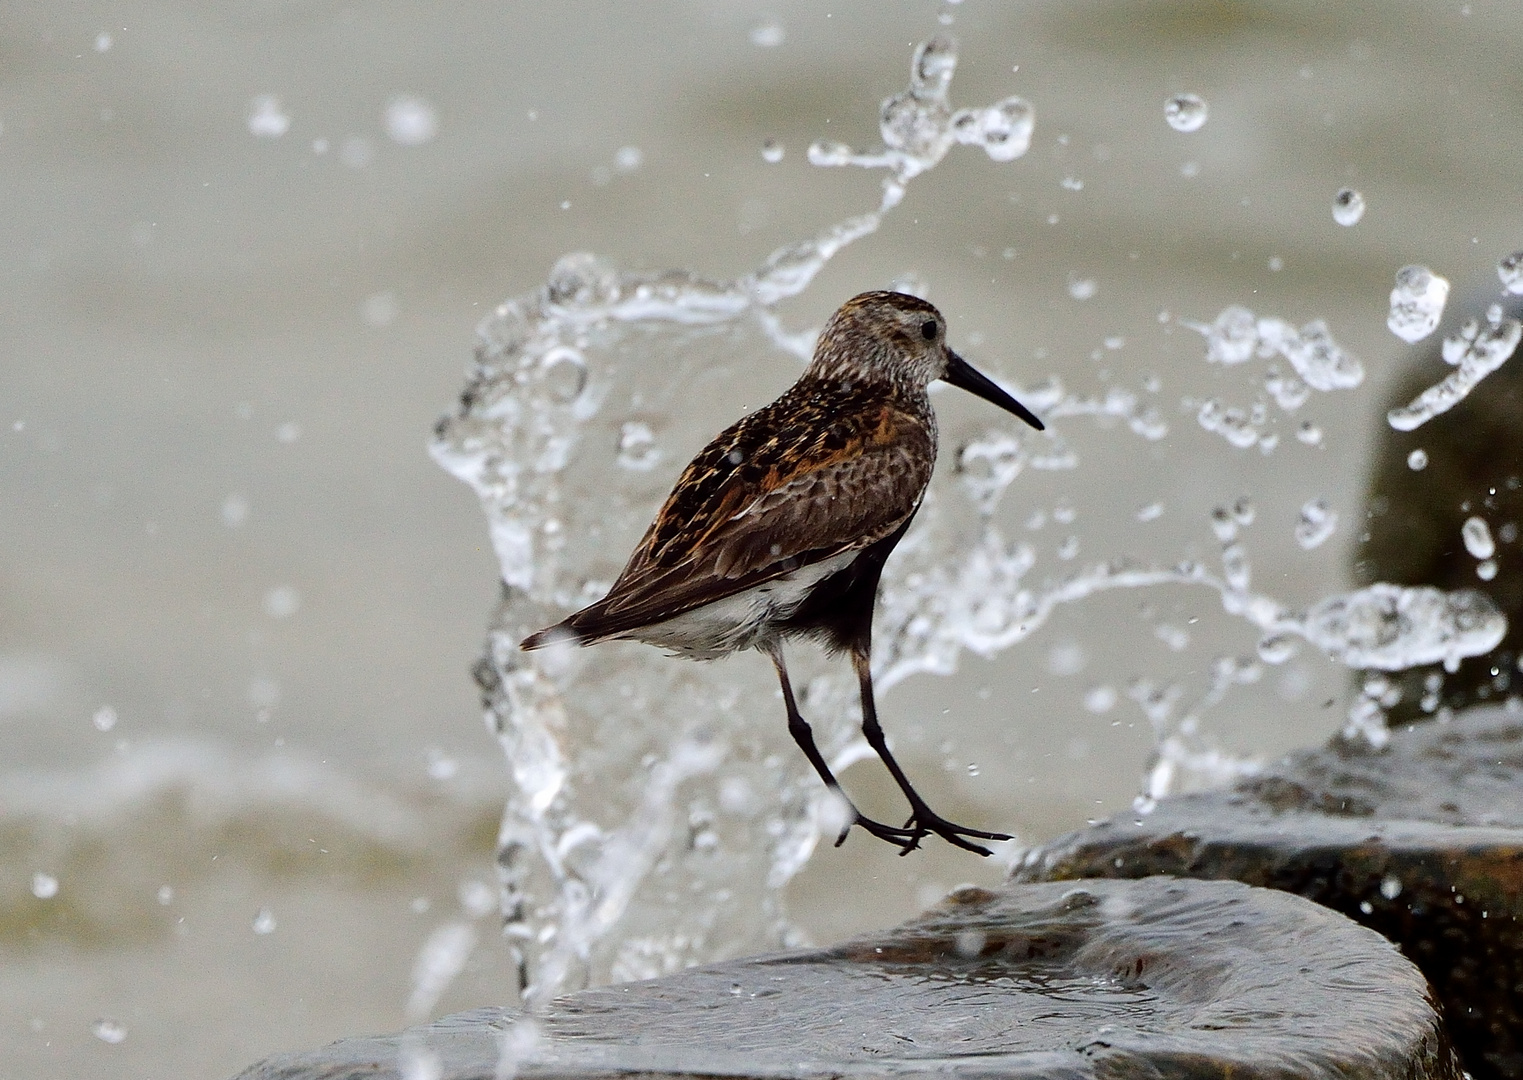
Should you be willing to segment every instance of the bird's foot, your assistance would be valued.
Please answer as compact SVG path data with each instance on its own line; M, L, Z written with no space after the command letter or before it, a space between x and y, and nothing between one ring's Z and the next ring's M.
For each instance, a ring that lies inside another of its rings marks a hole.
M839 847L844 842L852 826L860 827L873 836L899 847L901 856L918 847L921 839L927 834L927 830L916 827L897 827L886 824L856 813L854 819L843 829L835 844Z
M990 849L967 838L975 838L994 841L1007 841L1012 839L1011 835L960 826L945 819L931 810L924 803L917 800L913 806L912 814L906 822L904 830L916 833L916 845L920 837L930 834L935 834L952 845L987 857L992 854ZM915 845L902 848L900 855L907 854Z

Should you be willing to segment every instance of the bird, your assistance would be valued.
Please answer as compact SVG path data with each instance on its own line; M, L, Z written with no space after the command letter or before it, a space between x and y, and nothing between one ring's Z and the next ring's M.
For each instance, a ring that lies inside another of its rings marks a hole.
M840 846L855 825L908 853L931 833L962 849L988 856L991 850L976 841L1008 841L1009 835L956 825L930 810L890 751L875 708L870 659L873 612L883 565L916 516L931 477L937 453L937 426L928 385L942 379L1044 429L1040 418L949 348L946 321L936 307L917 296L876 290L849 299L825 323L805 371L783 395L720 433L687 466L605 597L521 641L529 651L559 642L589 645L618 638L645 642L689 658L706 660L753 648L770 658L780 683L790 734L824 784L843 800L848 813L835 845ZM859 685L863 735L908 801L911 813L902 827L866 817L844 792L820 751L792 690L782 646L791 639L814 640L834 655L849 654Z

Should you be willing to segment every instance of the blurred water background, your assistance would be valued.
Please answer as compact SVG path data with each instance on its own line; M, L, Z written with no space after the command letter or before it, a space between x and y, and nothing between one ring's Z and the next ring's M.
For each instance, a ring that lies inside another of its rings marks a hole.
M428 459L429 430L460 390L476 324L504 298L536 289L565 252L593 250L629 270L684 268L721 280L748 273L774 249L878 204L877 174L809 166L804 149L817 138L875 146L879 100L903 87L912 46L940 30L962 40L953 102L982 105L1018 93L1037 110L1031 152L1009 164L958 152L917 181L879 231L841 252L782 314L793 330L817 325L847 295L912 279L950 318L953 346L984 369L1026 387L1053 375L1086 394L1121 385L1156 400L1171 433L1154 444L1118 426L1085 425L1081 469L1023 474L1003 498L1010 521L1053 567L1088 558L1217 559L1208 512L1250 495L1255 584L1293 607L1347 588L1371 449L1408 347L1384 323L1395 270L1421 262L1454 281L1450 320L1480 311L1497 292L1496 259L1522 245L1517 6L1501 3L945 2L363 5L273 2L235 5L6 5L0 27L0 242L7 281L0 306L0 1059L11 1076L225 1076L265 1053L402 1025L409 1004L437 1012L512 999L517 981L494 924L493 841L509 781L469 674L497 600L499 571L475 497ZM1111 593L1064 609L1020 647L901 683L883 702L884 722L921 790L950 817L1007 828L1029 843L1131 804L1149 763L1154 731L1132 696L1204 693L1215 655L1253 653L1256 636L1206 589ZM1232 303L1299 325L1320 318L1365 367L1366 381L1275 420L1273 452L1232 446L1196 421L1202 401L1251 402L1259 376L1203 362L1204 340L1180 320L1210 321ZM904 918L959 882L995 882L1003 868L936 846L905 859L863 837L814 856L786 890L789 917L817 942ZM1347 670L1304 649L1208 714L1212 744L1233 755L1270 755L1338 731L1353 695ZM777 365L734 373L701 426L714 430L772 397L791 377ZM978 405L941 396L945 452L992 424ZM469 960L436 994L412 968L424 943ZM1183 91L1206 99L1208 122L1186 134L1165 122L1164 100ZM1303 505L1320 498L1339 525L1311 549L1294 538ZM1333 220L1335 192L1361 191L1367 211L1352 227ZM845 777L870 802L888 792L869 762ZM771 696L746 708L782 728ZM665 483L696 446L671 448Z

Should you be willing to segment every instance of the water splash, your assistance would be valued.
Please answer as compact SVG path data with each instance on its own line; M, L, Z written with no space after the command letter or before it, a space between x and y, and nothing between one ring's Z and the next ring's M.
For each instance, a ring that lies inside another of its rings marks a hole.
M949 37L938 35L917 48L912 59L909 88L886 99L881 106L879 127L884 146L880 150L860 154L840 142L815 142L807 151L811 164L828 167L849 165L888 169L880 212L890 209L901 201L907 182L938 164L954 144L981 146L992 160L1006 162L1019 158L1029 150L1035 115L1030 102L1013 95L987 107L952 110L947 96L957 62L957 44Z
M1426 389L1408 405L1391 409L1386 416L1391 428L1402 431L1414 430L1435 416L1448 411L1465 398L1482 379L1497 369L1513 355L1523 335L1523 324L1516 319L1503 317L1500 305L1493 305L1488 311L1485 326L1476 320L1467 320L1458 333L1444 340L1442 352L1444 360L1456 369L1438 383Z
M440 421L432 450L439 464L474 488L485 509L505 588L476 676L515 786L497 838L498 906L530 1005L586 983L646 977L698 962L798 941L779 896L839 813L789 741L783 722L758 722L776 695L767 665L739 656L717 666L653 661L647 648L625 643L520 653L521 636L604 594L667 489L669 468L712 436L713 414L732 412L731 373L772 371L780 388L793 380L816 335L785 326L776 306L806 289L837 251L875 231L914 177L935 166L955 144L981 145L995 161L1019 157L1030 143L1031 107L1015 97L983 110L952 110L947 97L957 57L949 40L938 37L915 51L909 88L883 102L883 150L862 155L839 143L811 146L811 162L888 169L881 205L773 253L750 275L718 282L684 271L630 274L589 253L564 256L541 289L501 304L480 326L476 362L456 413ZM1242 532L1255 518L1246 499L1222 510L1212 523L1222 547L1219 571L1191 559L1169 566L1118 558L1082 564L1077 542L1058 551L1062 575L1035 582L1036 548L1007 538L994 515L1007 488L1027 470L1078 468L1061 421L1085 418L1153 442L1169 431L1157 409L1123 386L1086 397L1052 379L1032 388L1011 388L1052 424L1041 438L994 428L958 447L953 475L936 481L885 577L875 636L875 671L882 692L918 672L952 673L965 651L989 657L1035 634L1059 608L1113 589L1176 586L1214 589L1224 611L1255 629L1261 658L1219 660L1209 692L1175 720L1180 692L1137 685L1135 699L1157 719L1158 753L1147 791L1216 779L1249 766L1200 739L1199 716L1305 638L1338 661L1361 667L1483 652L1501 617L1483 596L1383 586L1326 600L1298 615L1282 600L1255 592ZM1299 328L1234 307L1205 328L1208 359L1227 364L1279 357L1295 372L1267 373L1265 394L1287 412L1312 393L1358 386L1364 370L1316 321ZM795 676L822 750L837 770L869 752L853 730L855 689L846 675L801 661ZM454 964L441 946L414 985L421 1008ZM1241 411L1241 426L1263 426L1269 400ZM1268 449L1273 437L1255 429L1253 441ZM1220 404L1221 423L1239 422Z
M1387 321L1388 328L1405 342L1414 343L1426 337L1434 331L1440 322L1450 288L1448 280L1419 265L1407 265L1396 273L1395 286L1390 295L1390 309Z

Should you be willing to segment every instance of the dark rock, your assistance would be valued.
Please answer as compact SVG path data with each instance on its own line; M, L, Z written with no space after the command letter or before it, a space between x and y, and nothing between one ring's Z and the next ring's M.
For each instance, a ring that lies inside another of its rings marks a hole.
M880 937L697 968L666 978L587 991L558 999L534 1020L511 1010L485 1008L394 1036L345 1040L313 1053L274 1056L242 1073L239 1080L346 1080L402 1077L400 1061L428 1055L441 1080L632 1076L838 1077L955 1075L964 1077L1161 1078L1460 1078L1458 1067L1423 976L1381 937L1303 899L1232 883L1155 879L961 890L927 915ZM511 1065L499 1062L502 1046L517 1047Z
M1421 724L1395 734L1383 752L1336 740L1328 749L1301 752L1227 791L1164 799L1149 816L1122 815L1031 852L1013 876L1021 881L1101 877L1127 878L1161 874L1235 880L1299 894L1342 913L1391 938L1425 972L1443 1004L1451 1032L1467 1069L1478 1078L1523 1077L1523 775L1523 715L1489 707L1462 714L1449 724Z

